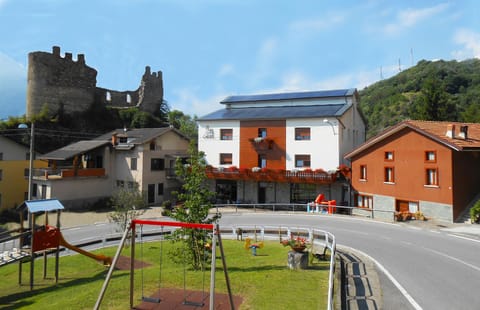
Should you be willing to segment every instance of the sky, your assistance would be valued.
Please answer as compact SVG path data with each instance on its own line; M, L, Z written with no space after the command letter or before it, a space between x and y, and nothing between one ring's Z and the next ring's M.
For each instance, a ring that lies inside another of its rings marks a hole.
M0 118L25 115L28 59L28 53L37 51L52 52L52 46L61 46L61 53L84 54L87 65L97 70L97 86L120 91L137 89L147 64L154 71L163 71L164 97L172 110L179 110L189 115L200 117L223 107L220 101L229 95L245 95L284 92L356 88L360 90L382 79L388 78L422 60L462 60L480 57L480 2L476 0L454 1L390 1L386 0L340 1L312 0L296 1L276 0L0 0Z

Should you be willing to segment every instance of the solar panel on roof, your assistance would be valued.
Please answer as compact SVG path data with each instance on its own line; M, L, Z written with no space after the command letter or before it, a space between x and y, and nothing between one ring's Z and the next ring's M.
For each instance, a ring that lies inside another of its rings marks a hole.
M247 108L225 109L219 110L200 118L199 120L207 120L230 119L240 120L253 119L276 119L299 118L326 117L341 115L345 108L345 104L332 104L330 105L300 106L290 107L263 107Z
M220 103L246 102L262 101L281 100L303 99L312 98L337 97L341 97L346 95L349 89L340 89L338 90L316 91L303 92L281 93L268 94L252 95L247 95L229 96Z

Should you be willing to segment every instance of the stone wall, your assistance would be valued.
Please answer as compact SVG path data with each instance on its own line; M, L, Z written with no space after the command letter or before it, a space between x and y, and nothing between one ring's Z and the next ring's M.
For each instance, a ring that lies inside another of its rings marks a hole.
M75 61L71 53L66 53L63 58L60 53L60 47L54 46L51 53L43 52L29 52L28 59L27 107L26 110L27 118L37 115L46 104L51 116L56 115L60 109L67 114L86 111L92 104L96 104L118 108L138 107L140 110L152 113L158 112L163 101L163 81L161 71L151 73L151 68L147 66L138 88L133 91L119 91L96 87L97 70L86 65L84 54L78 54Z

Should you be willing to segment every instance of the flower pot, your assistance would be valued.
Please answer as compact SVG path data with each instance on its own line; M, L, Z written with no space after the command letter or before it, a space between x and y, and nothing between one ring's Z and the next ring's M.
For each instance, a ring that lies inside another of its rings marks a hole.
M306 246L302 245L298 245L300 246L291 246L291 248L293 251L301 253L302 252L306 249Z

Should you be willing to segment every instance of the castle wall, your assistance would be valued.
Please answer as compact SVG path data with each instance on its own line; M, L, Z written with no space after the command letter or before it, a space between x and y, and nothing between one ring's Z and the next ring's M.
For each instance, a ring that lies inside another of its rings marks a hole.
M72 58L72 53L66 53L62 59L60 53L60 47L54 46L51 53L41 52L33 52L29 54L27 93L27 106L26 113L28 118L38 114L46 103L50 116L56 115L59 110L63 108L63 113L69 114L86 111L93 103L118 108L137 107L141 110L152 113L158 112L163 101L163 80L161 71L151 73L151 67L147 66L141 80L139 88L134 91L119 91L96 87L96 81L97 71L86 65L84 54L78 54L76 62Z
M97 71L85 65L85 59L83 55L79 54L76 61L72 60L72 53L66 53L64 59L60 55L60 47L53 47L53 53L37 52L30 53L28 57L29 62L27 80L27 107L26 112L28 118L39 113L44 105L47 104L50 114L53 115L63 106L64 111L69 112L74 112L86 110L94 101Z

